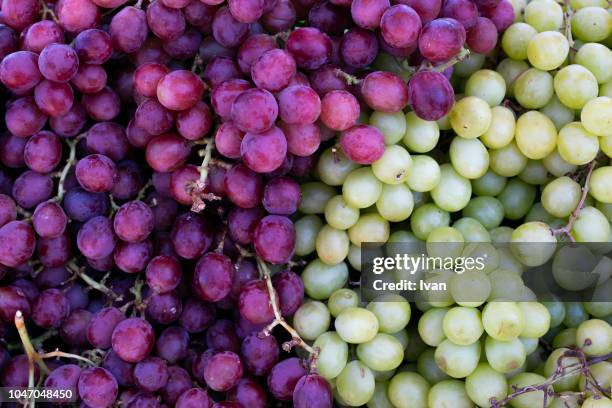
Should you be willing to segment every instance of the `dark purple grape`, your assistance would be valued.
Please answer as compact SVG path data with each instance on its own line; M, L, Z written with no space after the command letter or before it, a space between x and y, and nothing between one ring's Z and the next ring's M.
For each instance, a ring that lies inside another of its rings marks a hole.
M67 232L55 238L38 238L36 245L36 252L41 263L46 267L56 267L64 265L70 258L71 254L71 248L70 239Z
M9 27L3 24L0 27L0 59L2 59L11 53L15 51L17 47L17 37L14 31Z
M18 169L24 167L25 163L24 156L25 147L27 143L28 139L15 136L7 132L4 136L0 137L0 160L6 167Z
M212 401L204 390L197 388L191 388L180 395L175 404L175 408L194 408L198 407L208 408L212 407Z
M146 148L146 160L150 167L159 172L172 172L185 163L191 151L191 143L185 139L172 133L168 133L156 137L149 142Z
M257 254L265 261L275 264L280 264L285 263L292 257L295 247L295 231L292 221L285 217L276 215L270 215L263 218L258 225L255 231L254 244Z
M203 79L212 86L215 86L225 81L241 78L243 76L238 66L232 58L223 56L219 56L217 57L213 57L207 64L203 74Z
M18 387L28 387L29 369L28 359L25 353L14 357L7 363L5 365L0 376L0 383L5 387L9 387L13 388ZM38 365L34 365L34 377L36 382L40 375L40 369Z
M230 401L224 401L220 402L214 403L212 408L240 408L243 406L242 405L236 402Z
M288 0L277 0L272 9L262 16L260 22L266 30L272 34L278 33L292 28L296 20L296 9L292 2Z
M69 345L83 347L87 345L87 336L86 336L88 324L93 314L87 310L81 309L76 309L71 312L61 325L60 332L60 336L64 343L69 344Z
M83 309L87 308L89 303L89 299L88 294L84 286L78 283L73 283L65 293L66 296L69 301L72 310ZM85 329L85 340L86 338L86 327Z
M200 333L207 329L213 322L215 318L215 309L211 304L194 299L187 299L184 304L182 313L179 321L180 325L190 333Z
M460 22L467 30L476 23L478 16L478 11L475 3L471 0L446 0L443 5L440 16L454 19Z
M209 350L218 351L229 351L238 353L240 349L240 341L238 337L233 323L228 320L222 319L215 322L206 332L206 340Z
M29 51L17 51L6 56L0 63L0 81L9 89L17 93L24 93L34 88L43 78L38 67L38 55Z
M124 313L114 307L106 307L95 313L89 323L87 330L87 339L95 348L106 349L111 348L111 338L113 331L118 324L125 319Z
M260 175L252 171L242 164L238 164L227 171L224 182L226 191L228 196L233 203L243 208L251 208L260 204L263 193L263 181Z
M74 92L69 84L50 81L45 79L40 82L36 87L34 91L34 98L39 109L48 116L54 117L66 115L70 110L74 102Z
M34 251L35 241L35 235L31 226L23 221L11 221L0 228L0 264L10 267L16 267L32 257Z
M70 304L64 294L59 289L47 289L42 292L35 301L32 307L32 318L35 324L44 329L59 328L64 320L67 318L70 311Z
M461 49L466 39L466 31L462 24L451 18L440 18L427 23L423 28L419 37L419 50L422 56L426 59L433 62L443 62L448 60L457 54Z
M231 79L214 86L211 92L211 103L213 108L217 114L224 118L230 118L232 105L235 99L242 93L252 87L251 83L242 79ZM230 123L232 122L225 122L224 125Z
M243 161L250 169L258 173L269 173L279 168L283 163L287 154L287 142L284 133L277 127L275 126L270 129L261 133L246 133L242 140L240 150Z
M12 195L18 205L24 208L29 209L33 208L40 203L50 198L53 192L53 182L48 174L42 174L31 171L26 171L17 178L13 186Z
M150 240L145 240L145 241L134 243L119 241L114 251L114 262L119 269L127 273L137 273L144 270L147 264L151 258L153 253L153 245Z
M114 218L114 230L118 237L124 241L135 243L145 240L153 230L154 224L154 218L152 210L148 205L141 201L131 201L122 205L117 211Z
M25 50L40 54L43 49L48 45L54 43L63 43L65 40L64 32L58 24L50 20L41 20L31 25L23 32L22 39L23 43L22 47Z
M414 9L403 4L397 4L386 10L381 19L381 34L385 41L391 46L399 48L411 47L416 44L422 26L420 17Z
M181 367L177 366L168 366L168 380L165 386L160 391L163 401L172 406L174 406L179 396L193 386L189 373Z
M182 312L182 302L176 290L161 294L152 294L147 300L147 306L146 311L148 316L155 322L166 325L178 320Z
M102 259L113 253L117 240L110 220L103 216L98 216L88 220L79 230L77 236L77 245L82 254L87 257L96 260Z
M481 12L483 16L490 19L495 25L499 33L506 30L514 21L515 16L514 9L512 5L509 1L505 0L501 0L496 7L487 8L483 8Z
M244 360L246 368L253 374L257 376L267 375L279 359L280 349L278 343L274 337L270 335L261 337L257 334L251 334L244 339L241 346L241 355Z
M134 376L135 384L142 390L148 392L156 392L165 386L168 380L168 370L166 361L157 357L148 357L135 365L134 370Z
M86 112L80 103L74 103L70 110L67 114L61 116L57 116L50 119L50 126L53 131L60 136L66 138L71 138L77 136L80 132L85 124L86 120Z
M287 401L292 399L294 390L298 382L303 376L307 375L307 371L302 361L298 358L293 357L279 362L272 369L267 379L268 389L273 396L277 399Z
M79 59L75 49L65 44L52 43L46 46L42 51L38 59L38 64L41 74L47 79L56 82L68 82L77 72L79 65Z
M235 57L236 53L234 49L230 47L226 47L220 44L212 37L205 37L202 41L199 48L198 53L203 62L205 63L209 61L213 58L219 56Z
M266 90L254 88L246 90L236 97L231 106L231 118L235 125L241 130L245 132L260 133L270 129L274 124L278 115L278 105L273 95Z
M70 81L71 85L78 91L85 94L96 93L104 89L107 84L107 73L102 66L90 64L81 64L75 76Z
M194 291L202 300L214 302L219 301L230 293L234 269L231 261L227 256L217 253L208 253L201 258L196 265L194 273Z
M217 9L217 6L205 4L201 2L193 2L193 1L183 9L183 13L187 22L192 26L198 29L202 34L212 34L212 22Z
M149 99L139 105L136 111L134 119L133 125L143 130L150 135L159 135L168 131L174 126L174 118L171 111L168 110L155 99Z
M327 380L319 375L315 374L310 374L302 377L297 383L293 392L293 403L295 408L331 408L333 405L333 395L331 387Z
M161 255L151 259L146 268L146 277L147 283L151 289L158 293L164 293L175 289L181 281L182 273L182 269L180 263L175 258Z
M213 227L206 219L195 213L189 212L180 216L176 219L172 228L171 236L174 248L177 254L181 257L187 259L194 259L200 257L209 249L212 244L214 234Z
M62 286L68 281L72 274L66 267L62 266L58 267L45 268L36 275L34 281L39 289L58 288Z
M136 363L141 361L150 354L153 348L155 337L152 327L147 321L141 318L128 318L118 323L112 333L112 347L115 352L121 359L127 362Z
M21 311L25 316L29 316L31 311L30 304L25 292L20 287L13 285L5 286L0 287L0 318L6 322L13 323L16 311Z
M118 383L111 373L106 369L98 367L82 369L78 382L78 387L79 395L83 401L88 406L92 408L106 408L111 406L117 397L118 393Z
M218 9L214 17L212 24L212 33L215 40L224 47L236 47L245 39L248 34L249 29L249 25L236 20L232 15L228 7L223 7Z
M250 74L252 65L259 59L261 55L270 50L278 48L276 42L272 36L263 33L249 36L239 47L237 55L237 62L243 73Z
M476 21L467 31L467 43L471 50L477 53L483 54L487 54L493 50L497 43L497 29L494 23L490 19L483 17L479 17Z
M154 215L155 221L154 231L165 231L170 229L178 212L178 204L172 199L155 192L147 196L147 202L152 208Z
M113 46L111 36L105 31L97 29L90 29L82 32L77 35L74 41L74 47L81 62L88 64L103 64L111 57L113 50Z
M120 200L128 200L133 199L138 196L138 194L144 183L143 177L144 177L142 169L136 162L129 160L125 160L118 163L117 164L118 179L111 191L113 197Z
M361 83L361 93L368 106L374 110L389 113L394 113L402 110L408 104L408 90L404 81L398 76L390 72L376 71L367 75Z
M64 232L68 221L68 217L60 205L54 201L46 201L37 206L32 216L32 224L37 234L44 238L55 238L62 235Z
M127 405L127 408L163 408L159 401L158 396L145 392L137 394L133 399L131 399Z
M289 35L286 45L287 51L293 55L297 63L298 67L309 70L316 69L329 61L332 53L332 43L328 36L316 28L308 27L303 27L295 30Z
M239 356L230 351L224 351L213 355L208 362L204 371L204 377L208 386L215 391L223 392L227 391L236 386L243 374L243 370L242 363Z
M185 31L186 23L183 15L180 10L171 8L165 6L162 1L154 1L147 7L146 16L148 25L152 32L163 41L170 41L179 37Z
M236 386L228 392L227 397L229 400L239 402L243 407L256 408L264 408L266 405L266 395L263 387L253 380L249 378L242 378Z
M312 87L319 95L322 98L329 92L336 90L348 91L349 87L346 81L338 73L339 67L333 64L326 64L316 70L312 71L309 75L310 82Z
M166 329L161 333L156 343L156 355L171 364L175 364L187 357L189 344L189 333L183 328L178 326L174 326Z
M266 210L271 214L284 215L290 215L296 212L301 198L301 191L298 183L292 179L285 177L281 177L270 180L267 184L264 190L263 205Z
M65 392L69 391L75 398L78 392L77 385L81 373L81 369L78 365L72 364L65 364L51 371L44 382L44 389L57 390L61 392ZM64 401L59 398L55 401L59 403Z
M140 128L135 125L135 118L129 122L126 133L127 138L130 145L139 149L144 149L146 146L155 136Z
M25 164L31 169L40 173L47 173L53 170L60 162L62 153L62 147L59 137L54 133L47 131L42 131L35 134L28 139L23 152Z
M255 229L260 220L265 214L261 208L262 207L257 207L246 209L238 207L234 207L230 212L228 216L228 231L231 239L241 244L249 244L253 241Z
M313 6L308 13L308 19L309 25L318 29L330 35L342 35L348 24L348 14L345 9L337 6L328 1L321 1Z
M452 87L448 80L443 74L433 71L421 71L412 76L408 85L409 98L411 106L414 111L419 118L430 121L438 120L448 113L454 104L454 92Z
M423 25L429 22L437 17L440 12L442 5L442 0L403 0L396 2L407 5L413 8L417 13L420 17Z
M0 194L0 227L17 218L17 212L16 205L13 199L9 196L4 194Z
M157 88L157 97L160 103L169 110L180 111L192 108L202 97L204 90L204 82L197 75L190 71L184 70L175 70L164 76L159 82Z
M279 300L281 314L284 316L290 316L294 314L304 301L304 287L302 282L298 275L290 271L284 271L274 275L272 281L278 296Z
M207 104L202 101L198 101L196 105L190 109L177 113L176 124L177 130L185 139L192 140L200 140L209 132L213 124L213 119L211 111Z
M107 214L110 208L110 203L107 195L100 193L96 193L88 192L78 187L70 190L69 189L64 198L63 206L68 216L75 221L85 222L94 217Z
M122 360L113 350L109 350L106 354L101 366L106 369L114 376L117 381L119 385L127 387L134 385L134 378L133 374L134 368L134 364L129 363Z
M97 121L110 121L120 114L121 102L117 93L108 86L100 91L92 94L84 94L82 100L83 107L91 118Z
M255 325L268 323L274 319L274 315L268 290L265 282L261 280L248 282L242 289L239 296L239 310L241 315L250 322Z
M30 136L40 131L46 123L47 117L38 107L33 97L29 96L27 97L20 98L8 103L7 106L5 116L5 122L8 129L13 135L20 137L25 137Z
M272 49L262 54L259 59L254 62L251 67L251 76L256 86L272 92L276 92L288 86L290 82L296 73L297 66L295 61L291 55L284 50L276 49Z
M363 68L369 66L375 59L379 49L376 35L371 31L359 27L355 27L347 31L342 38L339 51L344 63L355 68Z

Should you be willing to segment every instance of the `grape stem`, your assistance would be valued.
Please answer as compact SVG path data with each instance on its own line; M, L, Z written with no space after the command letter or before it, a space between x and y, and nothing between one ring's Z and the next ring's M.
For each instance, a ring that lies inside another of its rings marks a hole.
M139 191L137 195L136 200L141 200L145 197L147 189L152 186L152 182L150 179Z
M470 51L466 48L462 48L457 55L452 58L444 63L440 65L433 67L430 66L430 69L432 69L436 71L441 73L445 71L447 69L462 61L470 55Z
M14 322L24 349L28 359L29 369L29 387L34 387L34 364L38 364L41 370L45 375L51 372L44 362L42 356L35 350L28 333L27 330L22 312L18 310L15 315Z
M74 260L70 260L66 265L74 274L88 284L88 286L99 291L107 296L114 301L121 301L121 296L118 295L109 288L102 283L96 281L88 275L84 273L82 268L77 265Z
M31 343L33 347L37 348L41 347L44 342L50 338L51 338L58 334L57 330L48 330L39 336L35 338L30 339L30 343ZM6 345L7 350L12 351L17 350L22 348L22 343L12 343Z
M560 228L554 229L551 230L553 235L566 235L571 242L576 242L574 238L571 234L572 227L576 221L585 202L589 191L589 185L590 179L597 162L595 160L588 164L584 185L582 188L582 193L579 201L576 207L572 212L566 225Z
M210 164L214 147L214 138L210 137L197 144L204 144L206 145L204 149L198 152L203 159L202 163L199 167L199 178L193 185L191 195L193 202L191 210L195 212L199 212L203 211L206 205L205 200L218 200L220 198L213 194L209 193L205 193L206 183L208 177Z
M196 73L202 67L203 61L199 54L197 53L196 53L191 69L192 72ZM141 1L143 0L139 0Z
M291 340L282 344L283 351L290 352L293 347L297 346L307 351L310 356L309 360L310 370L315 372L316 368L316 360L318 356L318 349L312 347L305 342L291 325L289 325L283 317L279 309L277 302L278 297L276 291L273 286L271 279L270 271L266 263L257 256L257 262L260 275L265 280L267 287L273 312L275 317L273 321L264 328L260 334L260 336L268 336L275 327L279 325L283 327L291 336Z
M335 72L336 76L340 77L344 79L348 85L356 85L360 83L361 83L361 79L360 79L355 76L349 74L340 69L336 69Z
M575 51L573 46L574 42L572 35L571 28L571 18L573 14L569 0L564 0L564 4L565 8L564 13L564 33L569 45L570 49L568 58L571 65L573 62L573 55L572 51L576 52Z
M78 143L85 135L84 133L74 139L67 141L69 148L69 156L66 163L61 172L59 176L58 185L58 190L57 195L52 199L57 202L61 202L66 192L64 185L68 174L71 168L76 162L76 147Z
M41 359L50 358L70 358L86 362L88 364L94 366L96 366L96 364L88 358L80 356L75 354L63 352L58 349L55 350L55 351L47 353L40 354Z
M41 15L42 13L42 19L46 19L48 15L49 16L50 16L53 21L57 24L60 24L59 20L54 11L48 7L45 1L43 0L39 0L39 3L42 8Z

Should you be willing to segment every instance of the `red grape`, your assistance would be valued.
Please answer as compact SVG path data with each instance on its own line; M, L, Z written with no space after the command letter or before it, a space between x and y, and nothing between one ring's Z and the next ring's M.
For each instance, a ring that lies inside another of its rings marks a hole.
M83 401L88 407L95 408L106 408L111 406L117 397L118 393L118 383L111 373L106 369L99 367L88 368L83 369L78 380L78 387L79 395Z
M359 117L360 111L359 101L350 93L342 90L328 92L323 98L321 102L321 113L320 118L324 125L331 129L340 131L348 129L356 123Z
M255 231L254 246L257 253L261 258L267 262L275 264L282 264L287 262L293 255L295 247L295 230L292 221L287 217L275 215L270 215L263 218L258 225Z
M258 376L267 375L279 359L280 349L277 341L274 336L268 335L260 338L258 334L255 333L248 336L242 341L241 350L241 355L244 360L246 368L254 375Z
M303 125L280 122L279 125L286 137L287 141L287 149L291 154L304 157L304 156L308 156L316 152L321 142L321 133L319 127L315 124L309 124Z
M39 55L38 62L39 69L42 75L49 80L57 82L67 82L75 76L79 66L79 58L75 50L71 47L67 45L54 43L46 46Z
M113 51L113 46L111 36L105 31L97 29L90 29L82 32L75 38L74 47L81 62L88 64L102 64L108 60L111 56Z
M266 324L274 319L274 315L267 287L265 282L261 280L255 280L257 281L252 281L243 286L239 296L239 311L242 317L243 317L251 323L256 325L261 324Z
M71 83L76 89L78 91L82 93L95 93L104 89L107 83L107 73L101 66L97 65L81 64L75 76L72 78Z
M376 71L367 75L361 84L361 91L362 95L369 107L374 110L389 113L397 112L403 109L408 103L408 90L406 85L400 77L390 72L380 71Z
M310 10L308 14L308 21L309 25L318 29L330 35L342 35L348 24L349 18L346 9L337 6L328 1L323 1L314 5Z
M86 134L86 144L88 152L98 154L104 155L116 162L125 158L129 150L129 146L124 128L116 123L110 122L100 122L91 127Z
M371 31L359 27L355 27L347 31L342 38L340 45L340 52L343 62L350 66L357 68L364 68L370 65L375 59L378 52L378 42L375 34Z
M286 49L295 59L298 67L309 70L317 69L324 64L329 61L332 53L332 45L331 41L327 35L316 28L308 27L296 28L290 35L286 43Z
M23 97L9 103L6 110L5 117L5 122L8 129L13 135L20 137L26 137L38 132L42 129L47 119L47 117L38 107L32 97Z
M114 218L114 230L118 237L124 241L133 243L140 242L146 239L153 230L154 224L153 213L150 207L140 200L128 202L122 205L117 211Z
M56 14L59 20L59 24L68 32L77 33L90 28L94 28L98 23L100 18L100 11L96 5L90 0L58 0L55 9Z
M151 62L140 65L134 72L134 86L136 91L142 95L151 98L156 96L157 86L162 77L169 73L169 68L157 62Z
M17 218L17 212L16 205L13 199L9 196L4 194L0 194L0 227Z
M231 13L234 18L238 21L244 23L252 23L258 20L262 16L264 9L264 0L228 0L228 6Z
M274 275L272 279L273 284L278 296L279 300L281 314L284 316L290 316L294 314L304 301L304 286L299 276L293 272L289 271L284 271Z
M6 322L13 323L16 312L21 311L25 316L29 316L31 312L29 301L24 291L20 287L13 285L8 286L0 286L0 318ZM0 241L2 238L3 234L0 228ZM0 251L0 255L4 252Z
M17 93L23 93L28 91L36 86L41 81L42 77L38 67L38 55L32 52L26 51L17 51L3 58L0 64L0 81L9 89Z
M147 38L148 32L147 19L145 12L135 7L128 6L120 10L112 19L109 26L109 31L114 47L119 51L130 53L134 52L141 48Z
M266 405L266 395L263 387L253 380L249 378L244 378L239 381L236 387L229 391L226 398L239 403L246 407L253 408L264 408Z
M174 249L179 256L186 259L194 259L203 255L210 247L212 243L214 232L211 224L205 219L196 213L187 212L176 219L172 228L171 236Z
M249 82L242 79L231 79L221 83L213 87L211 94L211 103L213 108L218 115L224 118L229 118L231 114L231 107L235 99L242 93L252 87L252 86Z
M86 335L88 340L93 347L103 349L107 349L111 347L111 338L113 331L118 324L125 319L124 313L114 307L105 307L94 314L89 322Z
M185 163L191 151L191 143L185 139L177 135L171 133L167 133L156 137L149 142L146 148L146 160L150 167L159 172L172 172Z
M483 16L489 18L495 25L498 31L498 32L502 32L510 26L514 21L515 16L513 7L511 3L507 0L501 0L496 7L490 8L484 8L482 11Z
M69 112L74 102L74 94L72 89L69 84L63 83L53 82L45 79L36 86L34 93L36 104L41 111L51 117L62 116Z
M236 59L239 66L243 73L248 74L251 72L251 67L259 58L264 52L278 48L274 37L263 33L249 36L240 46L238 50Z
M299 380L308 373L300 358L293 357L281 361L272 368L267 380L268 389L273 396L278 399L287 401L292 399L294 390Z
M190 333L200 333L207 329L213 322L215 318L215 309L211 304L194 299L187 299L184 304L182 313L180 319L180 325Z
M188 164L172 172L172 176L170 186L170 192L173 199L184 205L189 205L193 204L193 196L195 184L200 178L200 173L197 166Z
M240 150L243 161L251 170L260 173L265 173L273 171L280 167L285 159L287 151L287 143L284 133L277 127L274 127L262 133L246 133L241 143Z
M442 0L401 0L396 3L404 4L413 8L419 15L421 19L423 25L429 22L437 17L440 12L442 5Z
M212 407L212 402L205 391L201 389L197 388L191 388L180 395L175 404L175 408L192 408L199 407L208 408Z
M118 178L117 169L115 164L109 157L99 154L91 154L78 161L75 172L77 180L84 189L91 192L106 192L111 190Z
M296 12L295 7L290 0L278 0L271 10L262 16L261 23L266 30L272 34L284 31L292 28L296 20Z
M160 324L166 325L178 320L182 312L182 303L177 291L171 291L163 294L152 294L148 297L146 307L146 313L149 318Z
M419 40L419 48L420 52L425 59L434 62L441 62L446 61L457 54L461 50L466 38L465 28L456 20L449 18L440 18L427 23L423 28Z
M294 85L283 90L278 94L279 115L284 122L290 124L299 124L304 125L314 123L318 118L321 111L321 102L319 96L312 88L301 85Z
M80 103L73 103L73 105L68 113L64 115L54 117L50 119L50 126L53 131L60 136L66 138L71 138L77 136L80 132L85 124L86 120L86 114L84 109Z
M108 218L101 216L97 216L87 221L79 230L77 236L77 245L80 251L87 257L96 260L102 259L112 254L116 244L116 237L113 231L111 223Z
M3 22L15 29L20 31L36 21L39 17L38 15L40 8L39 3L35 0L3 0L1 6L3 18Z
M110 121L119 115L121 106L120 98L117 93L107 86L97 93L89 94L83 94L82 103L88 115L93 119L97 121Z
M137 363L145 359L153 349L155 337L154 332L150 324L145 320L141 318L128 318L118 323L112 333L112 348L122 360L132 363Z
M356 163L363 164L370 164L376 161L383 155L385 148L383 134L376 128L369 125L356 125L342 132L340 138L340 145L347 158Z
M471 50L477 53L483 54L487 54L493 50L497 43L497 29L494 23L490 19L483 17L478 17L476 22L467 32L467 43Z
M292 179L285 177L281 177L270 180L267 184L264 190L263 205L266 210L271 214L284 215L291 215L297 211L301 197L301 191L298 183Z
M33 24L24 31L22 40L23 42L23 50L30 51L39 54L48 45L54 43L63 43L65 39L64 32L58 24L50 20L42 20Z
M237 127L244 132L261 133L270 129L274 124L278 115L278 105L273 95L266 90L254 88L246 90L236 97L232 104L230 114L232 120Z
M48 201L42 203L37 206L32 216L32 223L35 230L38 235L45 238L55 238L62 235L64 232L68 221L68 217L60 205L53 201Z
M311 408L315 407L320 408L331 408L333 405L333 395L331 387L328 381L319 375L315 374L310 374L302 377L295 386L293 393L293 403L295 408Z
M146 16L148 25L152 32L163 41L168 41L176 39L184 32L186 25L184 17L181 11L177 9L170 8L164 5L162 1L156 0L147 7Z
M121 270L127 273L137 273L144 270L153 253L153 246L150 240L146 240L138 243L131 243L120 241L115 248L113 256L116 266Z
M312 88L318 93L321 98L329 92L336 90L348 91L349 87L346 81L342 77L338 75L338 66L331 64L327 64L311 72L309 77Z
M448 80L443 74L433 71L421 71L412 76L408 84L409 98L411 106L415 113L422 119L430 121L438 120L448 113L454 104L454 91Z
M204 84L200 78L191 71L181 70L177 70L169 73L160 80L157 87L157 97L160 103L169 110L183 110L191 108L201 99L204 91Z
M40 203L50 198L53 191L53 182L48 174L42 174L32 171L26 171L18 176L14 183L12 191L12 195L18 205L24 208L29 209L33 208Z
M467 30L475 24L478 17L478 11L475 4L472 0L446 0L443 5L440 16L454 19L460 22Z
M241 360L236 354L230 351L225 351L213 355L207 363L204 373L204 377L208 386L215 391L224 392L229 390L235 386L243 375L243 369Z
M351 4L351 15L355 24L363 28L373 30L379 27L381 18L386 9L390 8L390 4L389 0L353 0Z
M421 26L421 21L419 16L414 9L408 6L401 4L393 6L386 10L381 19L381 32L382 36L387 43L393 47L402 48L413 46L417 42Z
M260 207L257 207L246 209L238 207L234 207L230 212L228 216L228 231L231 238L235 241L241 244L249 244L253 241L255 229L260 220L265 214Z
M195 293L203 300L208 301L215 302L220 300L229 294L234 271L232 263L230 259L224 255L216 253L210 253L203 256L198 262L195 267L193 285Z
M232 15L228 7L221 7L216 13L212 25L212 31L214 39L220 44L225 47L236 47L245 39L248 34L249 29L249 25L236 20Z
M134 121L134 126L138 127L150 135L159 135L168 131L174 126L174 118L172 112L167 109L154 99L149 99L139 105L136 111Z
M213 87L225 81L233 79L241 78L243 75L233 58L224 56L214 56L207 64L203 74L203 79L207 81Z
M263 53L259 59L251 66L251 76L256 86L272 92L278 91L288 86L291 80L295 74L297 69L295 61L291 55L284 51L279 49L274 49Z

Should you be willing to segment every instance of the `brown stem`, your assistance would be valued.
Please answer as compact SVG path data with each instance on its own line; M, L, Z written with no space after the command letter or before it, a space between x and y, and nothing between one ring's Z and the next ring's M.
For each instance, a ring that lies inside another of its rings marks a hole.
M50 358L70 358L75 359L86 362L87 363L93 366L97 365L92 361L91 360L81 356L75 354L63 352L58 349L55 350L55 351L47 353L40 354L41 359Z
M31 369L32 381L33 383L33 365L34 363L38 364L41 370L44 374L48 374L50 371L44 362L39 353L35 350L33 346L26 328L22 312L18 310L15 315L14 322L17 330L25 352L28 358L29 369Z

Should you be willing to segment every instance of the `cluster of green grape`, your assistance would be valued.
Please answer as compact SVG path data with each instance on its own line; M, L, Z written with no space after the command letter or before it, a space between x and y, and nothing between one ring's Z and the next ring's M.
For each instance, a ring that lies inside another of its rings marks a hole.
M387 147L381 159L366 167L349 161L338 148L329 148L321 154L314 174L319 179L302 184L301 218L296 221L296 255L312 259L301 275L309 300L296 313L293 324L300 335L320 348L318 372L333 383L337 404L348 406L389 407L491 407L492 398L501 401L516 388L544 382L561 365L576 366L578 357L560 359L570 347L579 347L589 356L604 356L612 352L612 303L550 301L539 303L520 277L526 267L541 265L553 256L557 241L604 242L611 241L612 197L612 19L607 0L569 0L570 12L553 0L512 1L518 19L503 35L498 57L473 53L455 65L451 81L456 92L456 103L449 114L436 122L422 120L413 112L362 114L360 120L381 130ZM415 241L452 243L452 256L487 253L486 269L459 274L439 271L424 278L449 283L449 292L419 301L412 305L399 296L363 304L355 291L346 287L351 269L360 271L362 242L410 243ZM585 377L577 371L552 384L555 392L587 391L546 398L549 407L612 407L612 401L604 396L592 396ZM612 363L603 360L590 368L594 381L603 389L611 390ZM518 395L508 403L515 408L543 407L543 390ZM381 53L373 66L406 75L394 58ZM597 291L610 293L610 270L602 271ZM559 264L553 273L560 284L575 271ZM542 337L555 348L552 354L539 344ZM571 27L564 27L570 14ZM543 244L519 246L522 242Z

